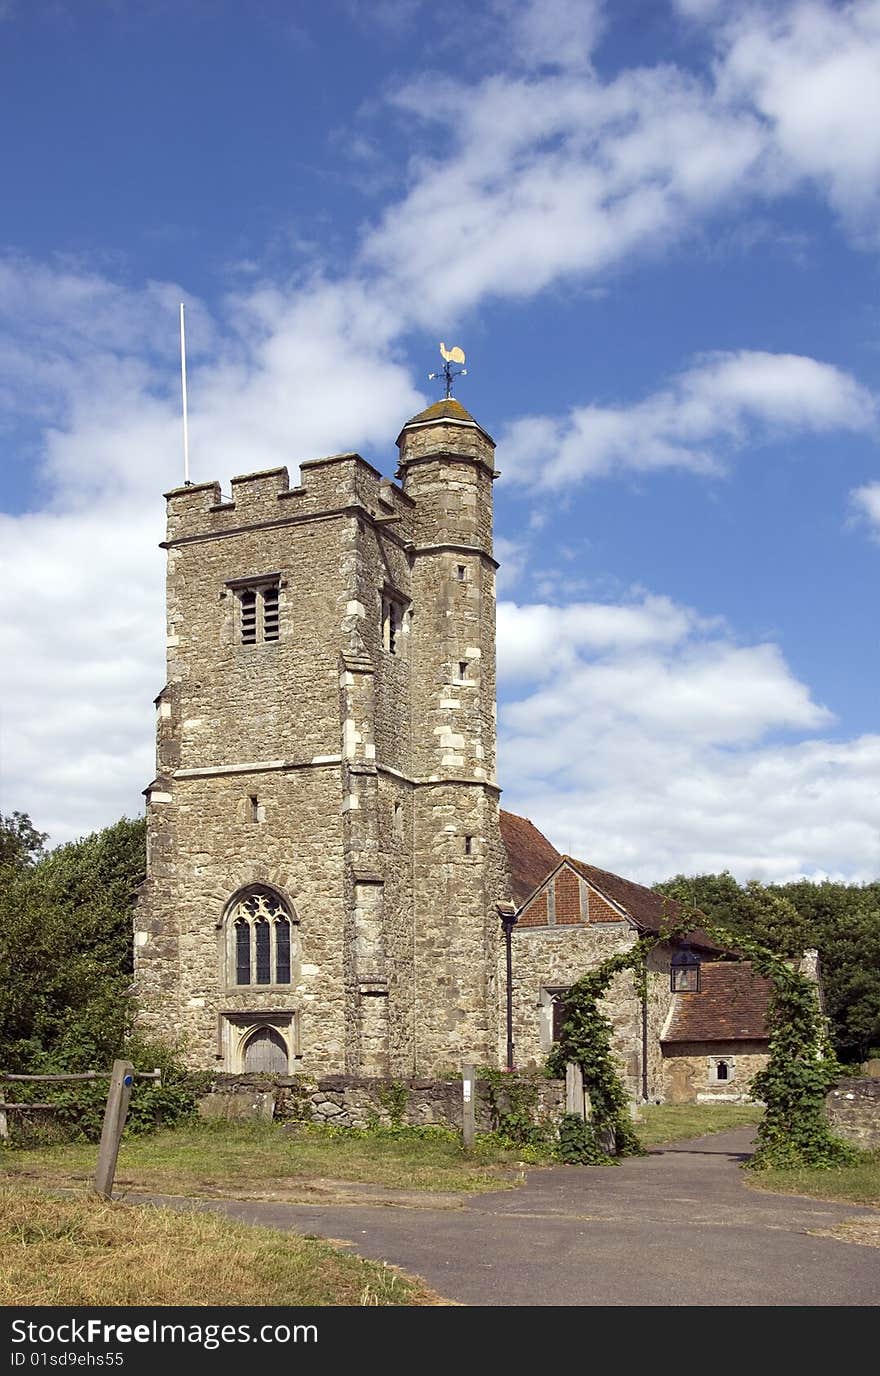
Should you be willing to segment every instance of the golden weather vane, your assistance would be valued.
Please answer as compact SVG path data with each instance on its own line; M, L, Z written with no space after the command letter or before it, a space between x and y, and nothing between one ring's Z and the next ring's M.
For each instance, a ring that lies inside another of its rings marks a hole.
M458 376L467 376L467 369L463 367L454 370L452 364L465 364L465 352L458 346L447 349L445 343L441 342L439 347L441 356L444 361L443 369L438 372L433 372L428 375L428 380L444 380L446 400L451 398L453 379Z

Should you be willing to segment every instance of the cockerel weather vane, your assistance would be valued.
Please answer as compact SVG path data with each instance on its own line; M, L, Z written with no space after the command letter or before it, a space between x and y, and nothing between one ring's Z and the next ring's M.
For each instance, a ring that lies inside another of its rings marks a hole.
M465 364L465 353L460 347L456 346L448 350L443 342L440 342L440 353L444 361L443 369L438 372L433 372L428 375L428 380L444 380L446 400L451 397L453 381L455 377L467 375L467 369L463 367L455 369L452 364Z

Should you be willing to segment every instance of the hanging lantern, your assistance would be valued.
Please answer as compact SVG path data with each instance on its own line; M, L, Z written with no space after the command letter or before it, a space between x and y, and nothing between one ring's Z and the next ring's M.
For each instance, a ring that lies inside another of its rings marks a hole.
M700 971L701 963L699 957L690 949L689 945L685 944L673 954L670 970L670 988L672 992L700 992Z

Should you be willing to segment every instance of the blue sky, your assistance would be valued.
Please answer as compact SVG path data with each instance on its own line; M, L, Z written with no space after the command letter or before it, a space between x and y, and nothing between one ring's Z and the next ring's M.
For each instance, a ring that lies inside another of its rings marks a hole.
M417 0L324 3L130 0L0 0L0 463L3 472L4 642L10 661L0 743L0 810L24 809L59 841L138 812L153 763L151 699L163 682L162 491L181 479L176 303L187 302L192 475L203 480L354 447L391 475L399 424L432 399L438 340L466 348L469 374L456 393L498 441L500 779L506 805L533 818L561 848L640 880L728 867L740 878L875 878L880 872L880 657L875 606L880 557L877 270L880 228L880 3L771 3L501 0L439 8Z

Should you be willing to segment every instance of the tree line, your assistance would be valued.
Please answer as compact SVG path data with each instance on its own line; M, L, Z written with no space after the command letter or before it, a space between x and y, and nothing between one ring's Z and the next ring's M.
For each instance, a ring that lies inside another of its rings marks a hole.
M0 1070L31 1073L108 1066L114 1057L133 1047L132 952L132 898L145 873L145 821L126 818L86 838L46 851L46 838L23 812L0 815ZM880 880L864 884L798 881L782 885L740 884L727 873L691 877L677 875L654 889L698 910L731 932L745 934L783 955L796 956L809 947L819 951L825 1000L836 1052L843 1062L858 1062L880 1052ZM151 1047L152 1064L160 1064L161 1051Z

